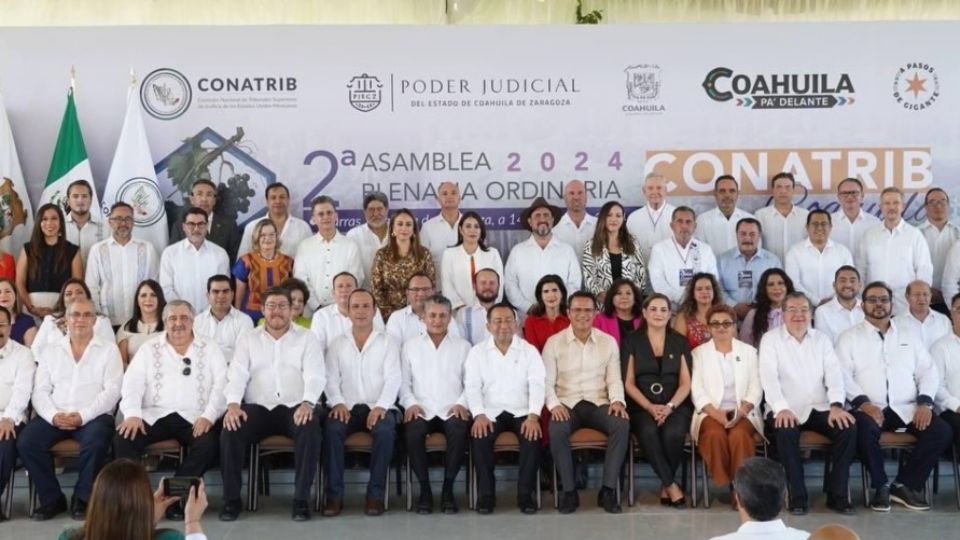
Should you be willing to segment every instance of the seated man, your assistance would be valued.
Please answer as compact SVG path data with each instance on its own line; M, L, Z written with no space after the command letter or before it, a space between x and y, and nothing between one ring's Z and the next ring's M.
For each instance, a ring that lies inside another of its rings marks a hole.
M349 314L352 324L351 331L332 340L327 349L327 375L326 398L331 410L325 425L324 467L326 472L326 502L322 514L329 517L338 515L343 509L345 440L348 436L359 431L369 432L374 440L370 462L370 477L367 488L365 514L374 516L384 513L388 471L393 452L397 418L395 406L401 382L399 343L391 336L374 328L374 316L377 310L373 295L365 289L355 289L349 298Z
M349 333L352 327L348 313L349 296L358 286L357 278L348 272L342 272L333 277L333 291L334 303L317 310L312 316L310 329L318 337L321 347L324 352L332 340L341 335ZM374 318L374 329L383 330L385 326L381 315L378 309Z
M17 437L22 432L31 396L36 365L31 350L10 338L10 328L11 312L6 308L0 305L0 412L0 466L0 493L4 492L15 466L17 459Z
M833 468L828 488L827 506L838 513L851 514L855 511L848 497L849 466L854 456L857 430L853 417L843 409L844 395L843 375L830 338L811 328L812 304L803 293L790 293L785 297L783 312L785 324L765 334L759 346L760 379L765 395L768 433L773 435L780 461L785 469L790 488L789 511L796 515L806 514L809 506L799 445L801 432L807 430L816 432L831 439L831 461Z
M590 292L579 291L571 294L568 311L570 326L547 340L542 354L546 373L546 405L551 412L549 428L551 453L558 469L564 490L559 509L560 513L566 514L575 511L578 504L570 439L571 434L581 427L595 429L607 434L608 438L604 468L603 484L598 496L598 504L608 513L618 513L622 511L617 499L616 488L629 443L629 423L625 404L624 389L620 374L620 360L619 349L614 337L592 327L596 312L596 299Z
M217 344L211 339L193 335L194 316L192 307L187 301L175 300L166 305L163 315L164 333L145 342L134 357L124 375L120 405L124 420L117 429L118 434L115 450L116 457L139 461L145 448L151 444L169 439L176 439L187 452L185 458L175 472L175 476L201 477L217 461L219 430L216 426L224 409L223 394L226 381L227 364ZM167 507L167 519L178 520L183 518L183 501Z
M500 432L511 431L516 435L520 445L518 492L518 505L524 514L535 514L538 509L534 496L537 486L542 433L538 417L544 405L545 370L541 357L535 348L517 335L517 315L510 303L498 303L488 311L488 328L492 337L473 347L467 358L464 384L468 407L475 420L471 431L473 456L477 472L477 487L479 495L477 511L482 514L493 513L495 497L494 470L494 444Z
M942 419L933 415L933 401L940 384L938 373L920 337L891 319L892 290L884 282L873 282L866 286L862 296L865 320L842 333L837 341L837 351L843 370L846 395L852 406L857 420L859 452L870 473L872 487L875 491L870 504L872 509L879 512L889 512L891 500L915 510L929 510L929 505L921 492L940 455L951 445L951 431L949 425ZM884 465L884 454L879 443L881 432L903 429L917 438L917 444L901 468L893 484L889 484Z
M436 432L444 433L446 438L445 467L440 509L447 515L458 511L453 492L453 486L464 460L469 426L469 415L463 390L464 363L471 347L467 341L447 333L453 307L449 300L437 294L427 299L424 306L427 335L412 338L403 345L401 356L401 372L400 403L404 408L404 435L411 466L420 483L420 493L417 506L418 514L428 514L432 512L433 503L430 485L425 441L428 434Z
M241 512L240 492L245 453L249 445L272 435L283 435L294 439L295 484L292 517L296 522L310 519L309 500L321 448L321 417L315 411L325 386L324 356L314 334L292 322L290 290L280 287L266 289L263 295L264 325L243 333L239 336L233 359L229 365L225 393L227 406L220 443L220 466L222 471L224 504L220 514L221 521L235 521Z
M931 349L931 355L937 367L941 383L936 396L936 403L940 411L940 417L952 427L955 448L960 449L960 292L950 300L952 327L952 332L938 340Z
M36 487L40 507L34 511L33 519L39 521L51 519L68 508L56 475L50 448L56 443L69 438L75 439L80 445L77 481L74 488L71 509L74 519L84 519L94 479L106 460L112 438L115 421L112 412L119 399L123 373L122 361L117 346L95 335L93 329L96 313L91 299L79 299L70 304L66 314L68 334L41 348L33 393L33 405L37 414L25 427L18 441L18 453Z
M737 503L741 524L737 532L712 538L711 540L757 540L761 539L782 540L805 540L810 536L807 532L787 527L778 516L784 502L785 481L783 468L777 463L769 459L761 457L754 457L746 460L736 472L733 484L734 496Z

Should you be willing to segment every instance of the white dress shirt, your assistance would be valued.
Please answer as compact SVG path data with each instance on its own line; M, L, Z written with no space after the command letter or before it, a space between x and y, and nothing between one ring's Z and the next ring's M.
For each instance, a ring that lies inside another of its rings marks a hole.
M475 345L484 341L491 336L487 327L487 308L478 303L460 308L456 313L455 319L460 327L461 334L471 345Z
M805 293L816 306L824 299L834 295L833 284L837 269L845 265L853 265L853 256L847 248L828 239L822 251L815 247L812 241L808 238L791 247L787 253L785 263L785 271L793 280L796 290Z
M597 218L589 213L585 214L579 226L576 225L570 217L568 213L564 214L554 227L553 232L554 236L559 240L571 246L577 254L583 253L586 245L592 240L597 223Z
M949 251L960 237L960 227L952 223L948 222L944 225L943 229L938 229L928 221L926 221L917 227L920 231L927 243L931 255L931 259L933 267L933 277L930 283L932 287L939 288L943 278L944 268ZM945 300L949 304L949 297Z
M93 245L102 240L110 235L108 227L105 226L103 220L98 220L94 213L95 209L91 209L91 214L86 224L81 228L79 228L71 212L65 214L65 229L67 241L78 246L82 260L86 263L88 255Z
M484 415L493 422L503 412L507 412L516 417L526 416L530 414L540 415L545 402L545 368L540 355L535 347L519 337L514 336L506 354L501 353L496 345L493 337L471 348L465 365L465 390L468 406L473 417Z
M774 253L780 260L784 260L787 250L795 244L806 238L806 221L809 211L794 204L787 216L783 216L773 205L758 209L755 214L756 218L762 225L762 247Z
M804 424L813 410L828 411L832 403L841 403L845 401L843 373L832 343L829 337L810 328L800 342L791 336L784 325L766 333L761 340L759 350L760 381L765 395L766 411L775 415L788 409Z
M856 410L865 399L883 408L889 406L906 425L912 422L919 397L924 395L932 401L936 394L940 383L936 367L918 335L910 330L900 327L896 320L891 320L889 330L882 336L877 328L868 321L861 322L842 333L837 342L837 354L843 369L846 396Z
M509 300L523 315L535 301L535 290L537 282L544 276L550 274L559 275L564 282L569 294L580 289L582 284L582 273L577 255L569 245L560 241L556 237L552 237L545 248L541 248L532 235L528 239L514 246L509 255L504 272L504 289Z
M26 420L26 414L31 398L37 364L30 349L8 338L6 345L0 349L0 412L0 420L8 419L15 424L20 424Z
M458 233L458 229L462 215L458 213L456 221L453 225L449 224L441 213L425 221L420 230L420 239L421 245L430 251L433 259L438 280L442 279L442 258L446 250L457 243Z
M346 234L347 237L355 242L359 251L364 278L359 283L365 288L369 288L373 265L373 260L376 253L379 249L387 246L389 237L389 222L387 225L388 231L382 240L373 232L368 225L364 223L349 230Z
M466 408L466 398L464 394L464 365L471 347L468 342L460 338L447 334L437 347L429 335L413 338L403 345L401 353L401 370L402 380L399 393L401 404L405 409L418 404L423 410L422 418L429 420L435 418L448 419L451 415L449 411L455 405L460 405Z
M196 336L202 336L212 339L218 346L227 364L231 362L234 355L234 350L240 334L254 328L253 322L249 315L233 307L223 319L219 320L214 316L210 307L209 307L195 315L193 329Z
M672 214L676 207L665 201L659 210L653 210L649 204L635 210L628 216L626 224L628 231L634 238L640 247L643 259L649 262L652 246L662 240L669 238L673 235L670 225L672 218Z
M382 331L374 330L367 338L362 349L358 348L352 332L335 338L330 342L327 352L327 377L326 394L328 405L332 408L341 404L352 410L355 405L362 404L372 409L378 407L388 410L395 407L401 384L400 346L396 339Z
M932 286L939 286L946 304L949 306L954 295L960 292L960 242L953 245L948 252L944 264L942 281Z
M690 433L693 440L698 441L700 427L706 415L704 409L708 404L722 410L728 387L732 384L734 389L732 408L739 407L740 402L745 401L751 403L754 407L746 418L762 436L764 432L760 409L763 392L760 376L757 348L734 338L730 354L717 351L714 340L708 341L695 348L692 352L693 368L691 372L691 397L695 410Z
M913 226L901 219L899 223L891 232L882 222L866 231L862 237L856 258L856 265L863 277L863 282L883 281L893 290L894 313L899 314L906 310L905 287L911 282L919 279L931 284L933 270L929 248L921 233Z
M277 340L268 333L265 325L243 333L238 338L233 360L229 363L225 395L227 404L241 402L260 405L271 410L281 405L292 408L303 402L318 403L326 385L324 355L314 334L291 321L290 329Z
M228 254L223 248L210 241L205 240L198 249L191 244L189 238L180 241L165 248L161 256L159 280L167 302L178 299L189 301L195 311L201 311L208 307L207 290L207 282L210 277L217 274L230 275Z
M309 224L306 221L289 214L282 230L279 234L280 246L280 252L294 258L300 243L314 234ZM238 252L238 256L248 253L252 250L252 235L257 222L268 219L269 215L250 221L244 228Z
M408 306L392 313L386 324L386 333L394 337L401 346L411 339L415 337L426 335L427 332L426 327L420 316L413 312L412 306ZM460 328L452 317L448 325L448 334L454 336L461 337Z
M125 418L138 417L150 426L158 420L175 413L192 424L201 416L212 423L216 422L225 411L224 391L227 374L227 364L217 344L209 338L196 336L183 356L175 351L164 333L152 338L140 348L131 361L124 375L121 392L120 410ZM190 375L184 375L185 358L190 359Z
M926 349L929 351L933 344L945 335L952 333L952 322L949 317L929 308L927 315L922 322L911 313L909 309L905 312L896 316L896 320L900 329L908 329L919 335Z
M717 257L729 250L737 247L736 226L741 219L755 217L751 214L736 206L728 219L718 207L697 216L697 228L694 236L709 245Z
M847 309L839 303L838 299L835 297L828 302L816 308L814 315L814 322L816 329L820 332L825 334L835 343L840 334L847 329L863 321L865 317L862 307L862 302L858 297L853 309Z
M880 219L873 215L866 212L861 209L857 217L851 222L847 217L845 213L841 209L831 214L832 224L831 239L843 245L849 249L852 254L856 254L860 245L860 241L864 233L873 226L881 223Z
M329 241L318 234L311 236L300 243L294 259L293 275L306 283L310 293L307 307L313 312L322 307L334 303L333 292L333 278L341 272L349 272L357 278L358 283L362 283L365 277L357 245L341 233L337 232Z
M83 425L103 414L110 414L120 398L123 370L122 360L117 346L112 342L94 335L78 361L74 359L69 338L65 336L43 348L38 356L38 365L33 391L32 402L36 413L52 425L54 415L60 413L79 412Z
M453 310L465 305L472 305L476 300L471 271L471 258L473 259L475 272L488 268L495 270L502 281L504 273L502 259L497 248L489 247L486 252L478 248L472 255L467 253L463 245L447 248L442 255L441 290L443 295L451 301ZM502 299L502 288L498 300Z
M157 279L159 271L159 257L152 243L132 238L124 246L111 237L93 245L87 258L85 280L91 291L91 296L97 310L108 317L112 325L118 326L127 322L132 316L138 285L146 279Z
M931 349L931 355L935 365L941 382L935 398L936 404L941 412L948 410L956 412L960 411L960 338L952 330L949 334L939 339Z
M774 540L807 540L811 534L802 530L787 527L781 519L776 519L769 521L749 521L741 524L736 532L725 535L714 537L710 540L761 540L765 539Z
M653 291L664 294L674 303L680 303L687 284L694 274L704 272L718 276L718 270L716 258L712 250L700 241L696 239L691 239L685 248L680 246L672 236L655 244L651 251L648 265L650 280Z
M542 355L545 372L545 400L547 409L552 410L561 404L571 409L581 401L587 401L598 406L605 406L615 402L625 405L624 388L620 370L620 352L616 340L608 334L598 329L592 329L585 343L577 338L572 328L568 327L547 339Z
M51 315L44 316L44 318L37 332L33 342L30 348L38 362L42 360L42 349L46 346L59 341L67 333L65 318L58 323L58 319ZM110 342L115 342L116 338L109 320L102 315L98 315L94 327L94 334L104 340Z
M330 343L339 336L349 334L352 330L352 322L347 315L342 314L336 304L332 304L315 312L312 317L310 329L317 337L319 341L321 349L325 351ZM385 325L381 314L378 308L373 320L374 330L385 330Z

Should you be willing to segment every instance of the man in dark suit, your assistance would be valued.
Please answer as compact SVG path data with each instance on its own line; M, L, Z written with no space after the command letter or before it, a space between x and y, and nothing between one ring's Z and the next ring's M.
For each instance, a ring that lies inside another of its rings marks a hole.
M213 214L217 201L217 186L209 179L202 178L194 181L189 198L190 204L184 207L184 211L192 206L201 208L209 214L207 239L221 247L227 252L231 266L236 260L238 255L237 251L241 241L241 234L236 223L223 216ZM184 218L182 213L171 225L169 236L169 243L172 244L184 238L182 223Z

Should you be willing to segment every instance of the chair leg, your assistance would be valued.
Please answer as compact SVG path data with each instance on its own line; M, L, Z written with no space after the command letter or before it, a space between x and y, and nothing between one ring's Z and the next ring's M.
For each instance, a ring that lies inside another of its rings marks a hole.
M696 509L698 502L697 470L697 458L696 460L697 451L696 446L691 442L690 476L691 480L691 507Z
M409 456L406 456L405 461L405 478L406 500L406 509L409 513L411 511L413 506L412 487L410 460Z
M555 509L559 507L559 500L558 479L557 466L554 460L551 465L552 479L552 490L554 506Z
M12 512L12 507L13 495L16 473L15 469L11 473L9 481L6 490L5 498L4 503L4 515L5 519L9 520L11 516Z
M28 479L28 516L32 518L33 514L37 507L36 495L36 487L34 481L30 478L29 473L27 473Z
M258 487L259 449L259 444L252 444L249 448L250 454L248 464L248 478L247 501L247 511L256 511L258 500L257 501Z
M323 473L322 458L320 458L317 468L316 479L317 484L315 502L315 512L322 512L323 485L324 479Z
M627 466L628 482L628 505L632 508L635 504L635 490L634 467L634 454L635 450L632 437L628 445L628 462Z
M868 487L869 485L869 478L867 469L865 464L861 459L861 479L863 495L864 505L866 508L870 508L869 495Z
M954 445L951 450L952 464L956 497L958 509L960 509L960 464L958 464L958 448Z
M390 498L389 487L384 490L384 511L389 510L389 502ZM402 487L401 480L401 475L400 466L398 465L396 472L397 488L398 492L399 492ZM385 486L389 486L390 474L390 470L388 466L385 481ZM372 448L371 450L371 456L372 454ZM398 496L402 495L398 493Z
M709 478L706 461L702 459L700 461L701 478L703 486L703 492L702 496L703 502L703 508L708 509L711 507L711 497L709 485Z

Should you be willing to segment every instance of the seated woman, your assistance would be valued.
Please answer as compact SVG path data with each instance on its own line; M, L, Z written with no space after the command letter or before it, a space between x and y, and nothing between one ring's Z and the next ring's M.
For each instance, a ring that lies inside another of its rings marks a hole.
M605 296L601 310L594 319L594 327L614 337L621 348L624 340L642 324L642 292L634 282L626 279L618 279L613 282ZM625 375L625 362L622 367Z
M627 358L627 376L625 382L625 390L630 399L628 404L631 427L661 484L660 499L662 505L680 509L686 506L685 495L676 480L676 472L682 458L682 450L690 424L691 406L688 399L690 388L690 352L685 337L668 328L671 315L669 299L664 294L654 293L646 298L643 304L644 326L626 339L620 353Z
M292 274L293 262L292 258L280 252L280 242L276 225L268 218L256 223L253 230L251 251L239 257L231 270L236 280L236 290L234 306L248 314L257 323L262 317L261 294L269 288L279 285Z
M41 319L54 311L59 292L69 278L84 278L83 266L78 247L66 240L64 214L58 205L48 203L41 206L38 211L30 241L24 244L17 261L16 274L16 283L20 302L28 312Z
M60 534L58 540L140 539L147 540L207 540L200 523L208 503L203 483L197 488L191 488L184 509L184 532L172 529L158 529L157 527L167 508L178 501L180 497L166 497L161 486L152 493L149 478L145 469L141 464L125 459L119 459L104 466L93 485L85 522L82 526L69 528Z
M162 315L163 310L166 304L162 288L156 280L148 279L139 284L134 302L133 315L127 322L118 329L116 339L125 368L141 346L141 345L164 330Z
M304 328L310 329L312 320L303 315L306 304L309 299L309 290L305 282L297 278L290 277L281 282L281 287L289 289L291 298L291 320L296 324ZM260 326L264 325L265 319L261 318L257 325Z
M16 285L14 281L8 278L0 278L0 305L9 310L13 317L11 322L10 337L15 341L27 347L31 346L37 333L37 328L33 316L22 314L16 292Z
M777 328L783 324L782 304L787 294L794 292L794 285L792 279L781 268L770 268L762 274L758 283L755 306L746 315L741 325L739 335L739 340L758 348L760 341L767 331Z
M696 273L686 286L683 299L678 309L678 314L673 323L673 327L676 332L686 336L691 350L710 339L710 331L707 325L707 312L714 306L721 304L719 284L715 276L709 273Z
M592 239L586 246L584 252L577 254L581 259L584 276L585 289L595 294L601 303L605 301L605 296L614 281L621 279L630 280L642 290L645 284L646 274L645 266L637 240L627 231L624 208L619 202L609 201L601 207Z
M36 359L40 361L40 353L44 347L53 343L67 334L67 328L65 315L69 306L78 299L91 299L91 293L83 279L71 278L64 284L52 314L45 317L41 324L31 349ZM94 323L94 335L112 343L115 342L115 337L109 318L98 314Z
M693 362L691 395L695 411L690 433L716 486L732 486L734 474L741 463L755 454L755 434L763 434L762 420L758 407L763 394L760 380L757 350L750 345L734 338L736 323L736 312L724 303L709 308L707 319L713 338L692 351Z
M566 328L570 325L566 307L567 290L562 278L554 274L548 274L541 278L536 285L535 292L536 303L531 308L530 313L525 319L523 325L524 338L542 353L543 348L550 337Z

